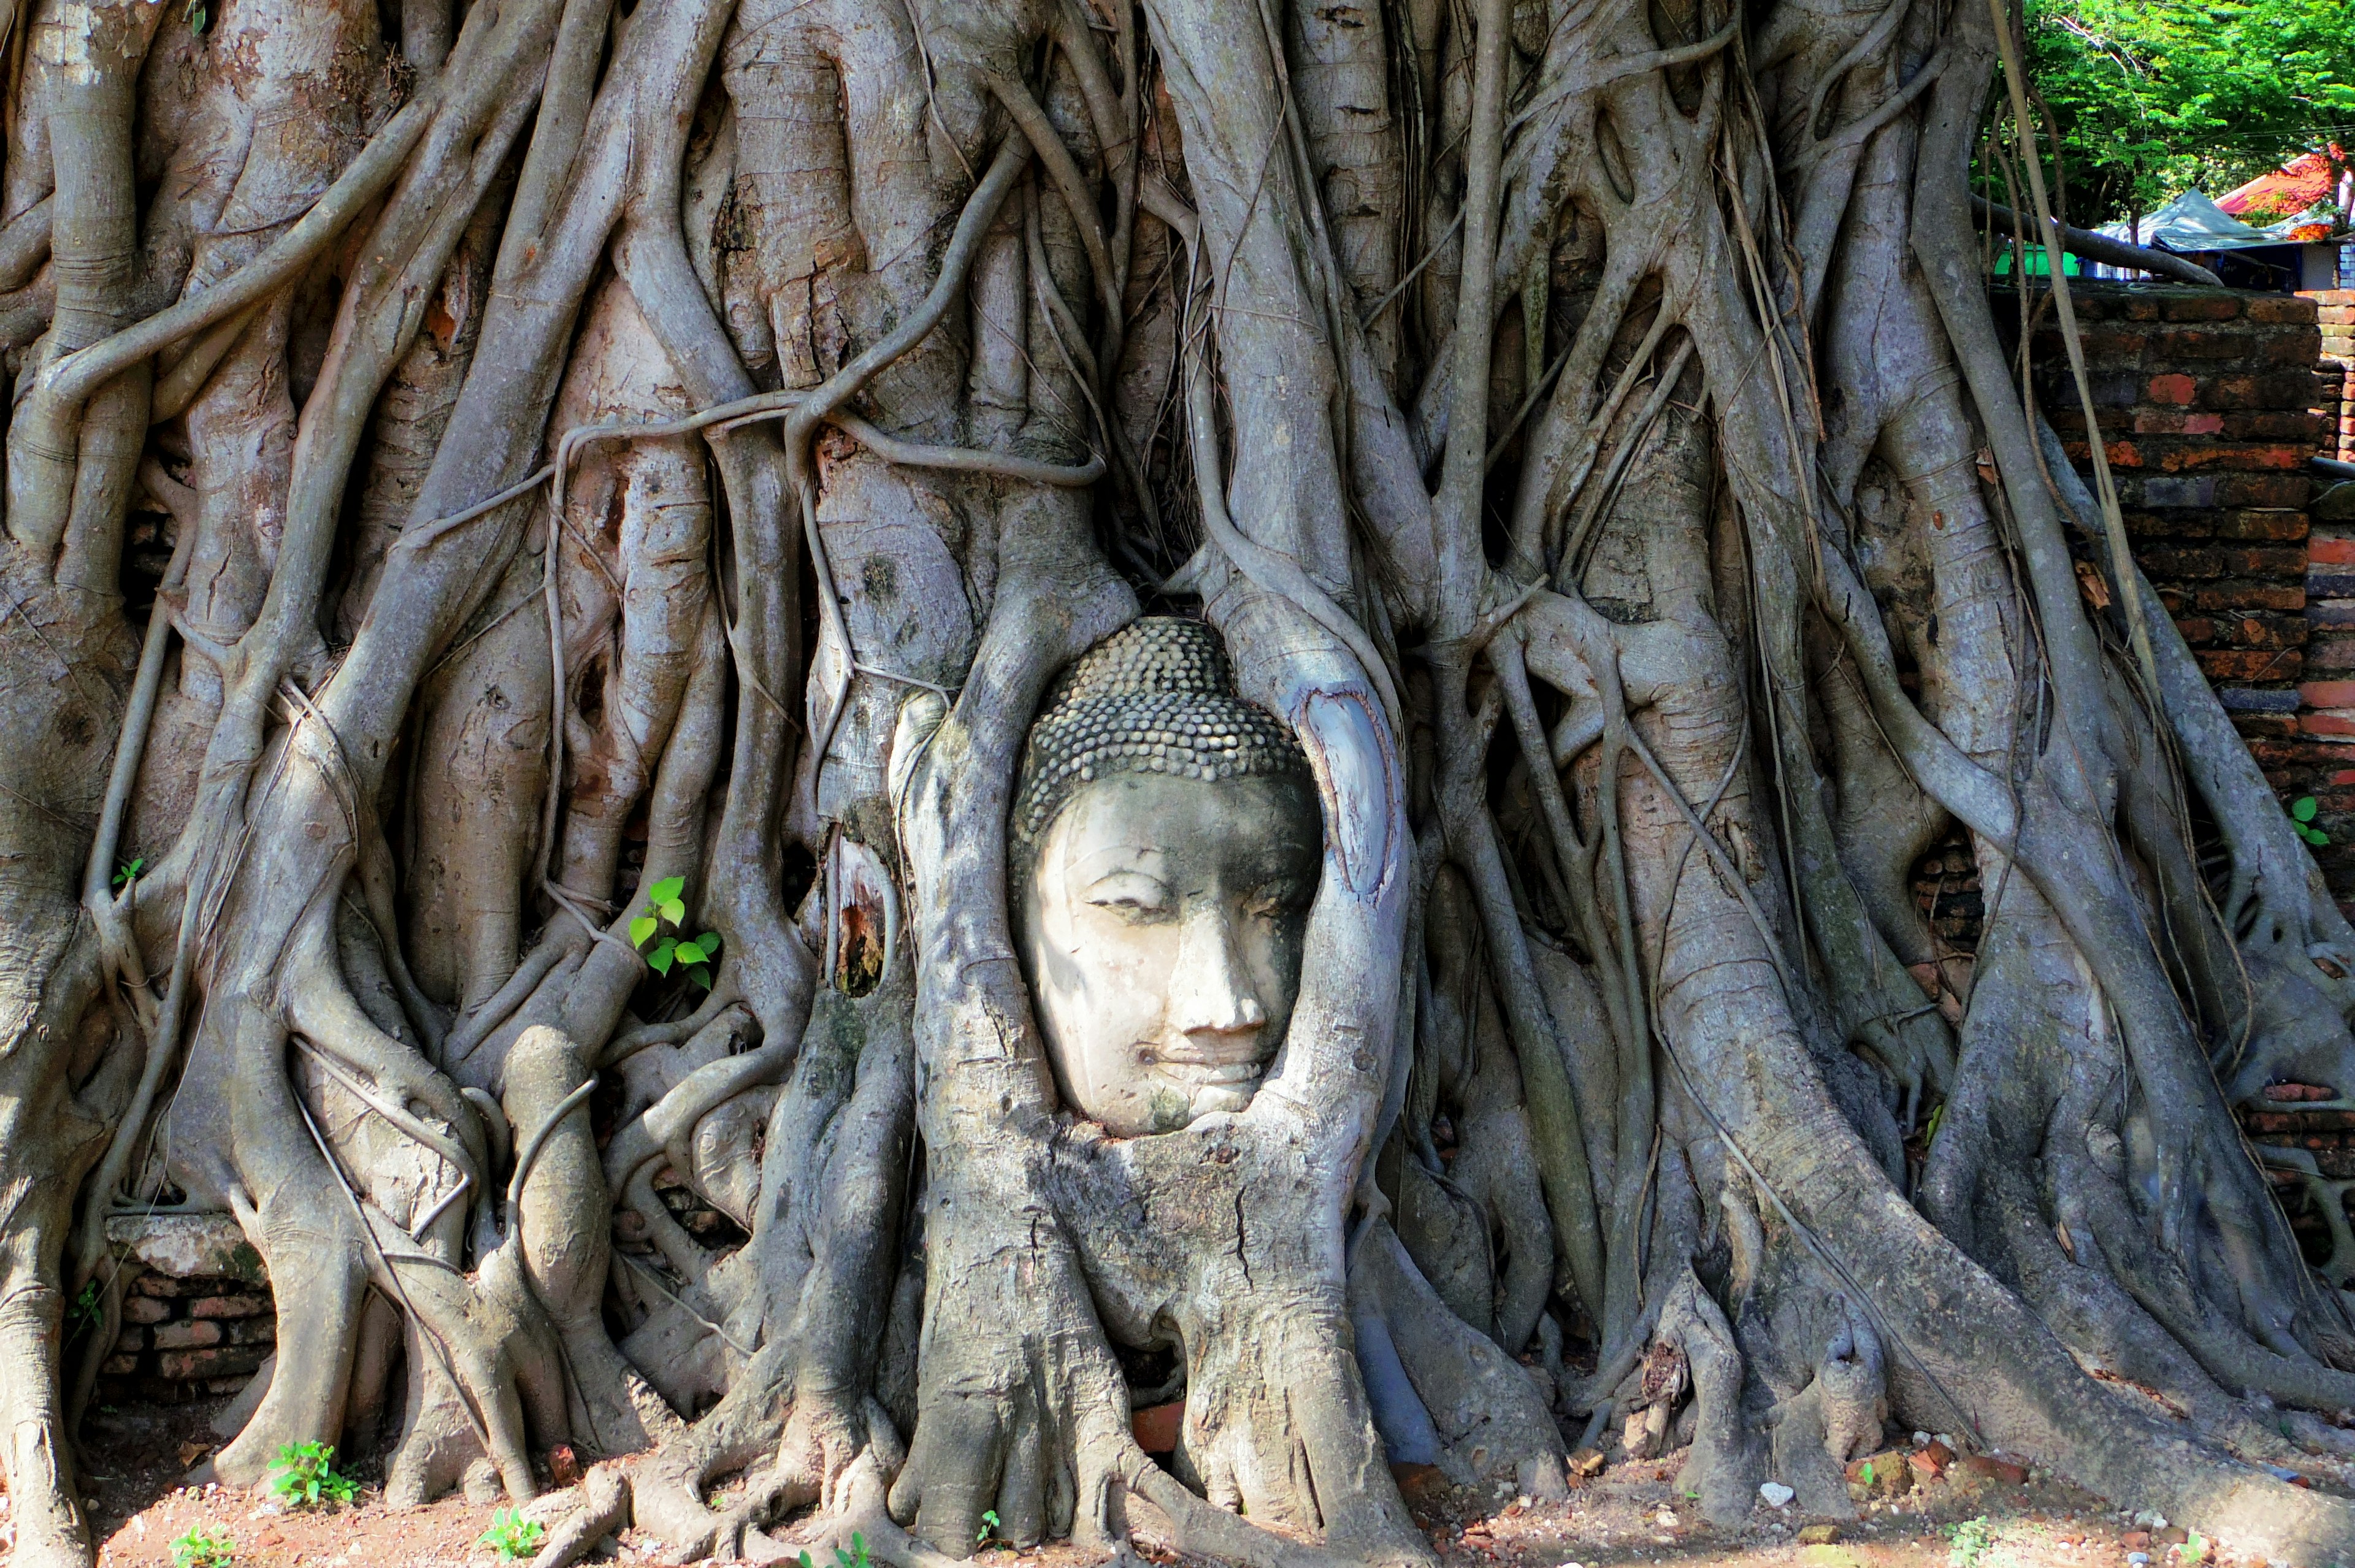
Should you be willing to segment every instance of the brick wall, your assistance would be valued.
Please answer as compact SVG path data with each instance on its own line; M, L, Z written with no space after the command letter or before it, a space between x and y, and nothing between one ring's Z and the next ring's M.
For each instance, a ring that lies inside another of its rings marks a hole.
M2136 554L2284 802L2312 795L2318 803L2317 824L2333 841L2317 853L2341 902L2355 904L2355 523L2318 523L2308 513L2314 488L2307 461L2332 432L2318 405L2346 372L2324 358L2323 310L2355 315L2355 309L2319 303L2325 297L2253 293L2169 285L2073 283L2100 429ZM2033 331L2041 400L2081 473L2090 468L2083 419L2048 307ZM2017 322L2018 297L1998 295L1998 321Z
M2308 293L2299 296L2316 302L2322 341L2321 364L2316 411L2324 418L2323 430L2319 438L2321 455L2355 462L2355 288Z
M119 1215L108 1222L109 1239L125 1279L122 1328L112 1353L101 1365L99 1397L103 1403L181 1403L237 1392L274 1348L275 1327L271 1296L260 1257L228 1214Z

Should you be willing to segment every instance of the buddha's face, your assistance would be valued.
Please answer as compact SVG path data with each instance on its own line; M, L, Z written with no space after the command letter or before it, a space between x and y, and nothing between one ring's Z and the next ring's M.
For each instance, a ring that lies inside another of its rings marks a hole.
M1249 1102L1283 1037L1296 994L1304 929L1317 883L1322 830L1313 787L1298 776L1260 775L1215 781L1127 773L1082 786L1049 826L1018 889L1015 913L1049 1053L1065 1104L1118 1136L1169 1132L1209 1112L1239 1110Z

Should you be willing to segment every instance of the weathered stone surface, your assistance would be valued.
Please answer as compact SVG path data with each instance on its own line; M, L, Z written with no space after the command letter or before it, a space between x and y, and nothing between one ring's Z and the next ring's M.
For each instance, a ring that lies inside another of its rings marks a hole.
M227 1213L172 1213L115 1216L107 1222L108 1239L154 1272L176 1281L199 1277L233 1279L250 1285L266 1286L267 1277L261 1256Z

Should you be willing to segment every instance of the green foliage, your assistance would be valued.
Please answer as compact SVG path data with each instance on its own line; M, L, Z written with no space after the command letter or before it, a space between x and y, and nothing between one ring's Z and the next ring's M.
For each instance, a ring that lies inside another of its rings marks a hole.
M1859 1472L1859 1477L1862 1484L1869 1488L1875 1483L1875 1467L1871 1459L1867 1459L1862 1463Z
M271 1491L291 1508L314 1508L324 1501L349 1504L357 1496L357 1484L333 1469L334 1446L314 1441L281 1445L270 1481Z
M861 1533L854 1532L851 1538L851 1551L846 1552L839 1547L834 1548L835 1568L871 1568L869 1552ZM798 1554L798 1568L815 1568L810 1554L805 1549ZM983 1516L994 1526L996 1516L991 1510Z
M2296 798L2287 808L2294 827L2299 837L2310 845L2318 847L2328 846L2331 841L2327 834L2311 825L2318 810L2318 802L2313 796Z
M2213 197L2335 139L2355 143L2355 7L2345 0L2026 0L2025 26L2030 75L2062 129L2070 220L2091 225L2134 210L2147 213L2189 187Z
M2197 1531L2187 1531L2187 1540L2181 1550L2180 1561L2186 1567L2201 1563L2207 1557L2211 1543Z
M219 1527L208 1523L195 1525L169 1544L175 1568L233 1568L235 1561L235 1544L230 1535Z
M1994 1552L1997 1544L1994 1531L1984 1515L1948 1526L1947 1532L1950 1542L1949 1561L1953 1568L1975 1568Z
M675 877L657 881L651 890L643 912L632 920L629 929L633 945L645 952L647 964L657 973L667 976L675 967L683 966L690 978L700 987L708 990L712 983L709 965L718 957L721 939L718 933L709 932L691 939L677 934L664 934L649 951L646 946L666 924L681 930L687 912L682 898L685 879Z
M509 1562L537 1553L546 1533L541 1522L523 1517L517 1509L508 1508L494 1511L489 1528L478 1539L478 1544L495 1551L502 1562Z
M101 1315L101 1294L97 1280L93 1279L86 1283L69 1309L66 1330L69 1339L87 1327L96 1324Z
M112 884L117 891L132 886L143 872L145 865L145 857L140 857L119 865L112 876Z
M183 15L184 20L193 33L201 37L207 30L209 24L208 9L204 0L187 0Z
M985 1510L982 1516L983 1524L975 1538L977 1543L986 1542L994 1531L999 1527L1000 1521L999 1517L994 1509Z

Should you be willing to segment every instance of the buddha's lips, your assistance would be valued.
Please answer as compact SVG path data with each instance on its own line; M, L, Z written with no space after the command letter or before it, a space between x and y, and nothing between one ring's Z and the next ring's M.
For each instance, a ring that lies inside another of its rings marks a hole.
M1251 1083L1261 1078L1265 1066L1256 1054L1240 1061L1223 1061L1166 1055L1148 1047L1140 1053L1140 1063L1149 1071L1196 1088Z

